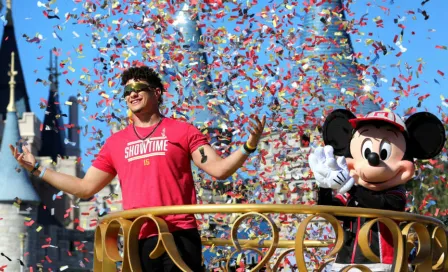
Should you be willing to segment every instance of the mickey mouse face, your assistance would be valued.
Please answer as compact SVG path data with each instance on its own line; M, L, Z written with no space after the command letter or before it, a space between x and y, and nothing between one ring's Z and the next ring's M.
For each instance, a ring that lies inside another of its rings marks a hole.
M351 171L350 173L358 184L372 190L379 191L405 183L411 178L414 172L414 167L411 161L402 160L406 151L406 140L402 133L394 127L386 124L367 124L359 128L355 133L350 143L350 152L353 158L346 158L348 166Z
M326 118L322 131L325 144L333 147L335 156L346 156L347 165L357 184L375 191L381 191L405 183L411 179L414 173L414 166L413 159L428 159L437 156L442 150L446 140L444 125L437 117L430 113L426 112L415 113L404 122L395 114L381 111L370 113L362 118L358 118L348 110L339 109L334 111ZM406 133L407 137L402 134Z

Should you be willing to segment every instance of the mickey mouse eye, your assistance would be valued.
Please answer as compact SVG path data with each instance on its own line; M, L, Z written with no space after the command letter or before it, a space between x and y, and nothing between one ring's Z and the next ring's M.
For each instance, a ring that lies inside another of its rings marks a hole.
M386 141L382 141L382 142L380 146L380 159L383 160L383 161L388 159L391 155L391 145L390 143Z
M362 154L365 160L366 158L367 160L368 155L372 152L372 145L373 145L371 140L370 139L366 139L363 144L362 147Z

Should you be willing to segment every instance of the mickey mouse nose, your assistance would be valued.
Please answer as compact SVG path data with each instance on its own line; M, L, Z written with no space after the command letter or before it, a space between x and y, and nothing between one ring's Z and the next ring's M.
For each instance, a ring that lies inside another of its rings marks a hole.
M380 159L378 154L373 152L372 151L369 155L368 153L367 159L370 166L378 166L380 162Z

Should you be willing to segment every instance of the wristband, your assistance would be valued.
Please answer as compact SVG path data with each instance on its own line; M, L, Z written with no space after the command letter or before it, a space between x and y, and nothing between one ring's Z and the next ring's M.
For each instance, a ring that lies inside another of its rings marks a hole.
M256 149L251 149L247 146L246 142L243 146L244 150L248 153L252 153L256 151Z
M39 178L43 178L45 172L47 168L45 167L44 166L39 176Z
M240 149L243 154L249 156L251 153L246 150L245 146L242 146Z
M37 161L34 166L34 167L30 172L32 175L39 167L40 165Z
M248 144L248 142L245 143L245 144L249 150L255 150L256 148L257 147L253 147Z

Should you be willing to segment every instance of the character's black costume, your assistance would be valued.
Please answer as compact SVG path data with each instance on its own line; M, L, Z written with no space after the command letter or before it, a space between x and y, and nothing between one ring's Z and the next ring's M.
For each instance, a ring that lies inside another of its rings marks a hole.
M326 205L382 209L387 210L404 211L406 203L405 187L402 185L379 192L372 191L361 186L353 186L346 195L337 194L334 197L331 189L319 188L318 205ZM335 263L342 264L372 264L372 262L363 255L357 241L357 234L359 230L369 219L365 218L344 217L339 219L343 220L344 235L345 235L343 248L338 253ZM370 247L375 254L380 257L381 263L390 265L393 261L393 247L391 235L383 224L379 223L372 227L371 234Z

